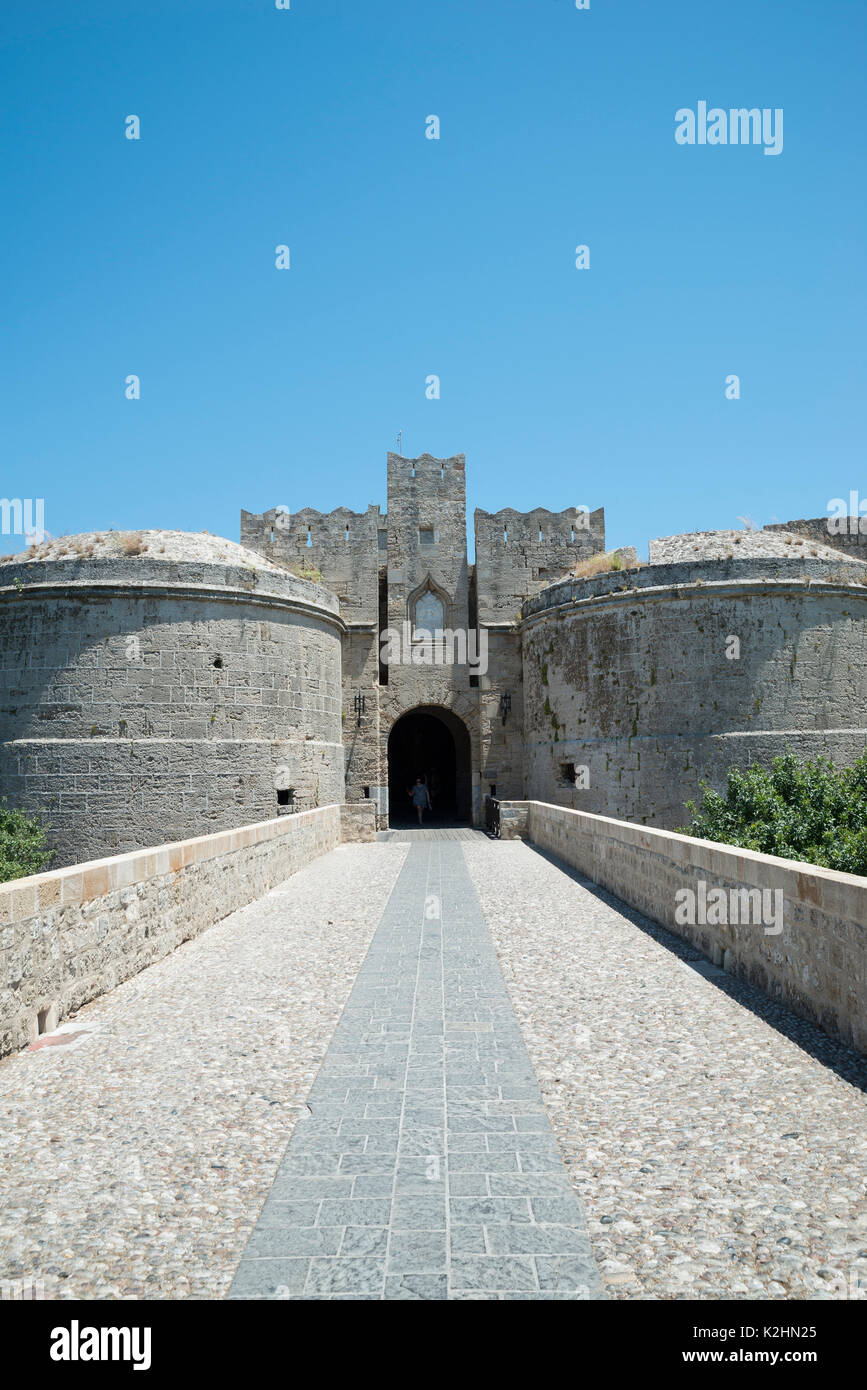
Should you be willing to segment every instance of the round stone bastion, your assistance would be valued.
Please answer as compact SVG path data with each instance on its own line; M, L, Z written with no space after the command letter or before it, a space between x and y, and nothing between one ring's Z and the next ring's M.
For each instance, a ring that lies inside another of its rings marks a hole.
M651 552L677 559L554 584L524 604L520 625L523 654L527 797L670 829L686 824L685 799L700 798L700 780L722 790L728 768L768 760L789 750L801 756L826 756L841 765L851 763L867 747L867 564L832 549L780 533L721 532L651 543Z
M52 868L221 830L343 800L343 757L341 727L341 640L344 629L335 595L232 542L208 535L168 531L94 533L52 540L0 561L0 667L0 773L8 804L44 814L57 852Z

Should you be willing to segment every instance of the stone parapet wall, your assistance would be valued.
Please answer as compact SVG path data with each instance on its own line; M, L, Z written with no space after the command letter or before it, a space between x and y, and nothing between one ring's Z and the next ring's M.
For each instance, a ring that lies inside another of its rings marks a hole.
M769 527L764 530L724 530L681 534L652 540L649 544L649 561L651 565L681 562L733 559L795 558L816 557L833 560L835 551L827 534L805 536L793 528Z
M784 531L805 537L816 543L842 552L854 558L867 561L867 516L851 514L840 524L846 528L842 530L830 530L831 517L827 515L819 518L793 520L785 523L770 523L763 529L767 532L775 532Z
M375 809L372 802L359 806L332 805L231 830L63 868L0 884L0 1056L25 1046L43 1032L50 1031L65 1016L139 972L219 920L263 895L311 860L347 840L372 840L375 836Z
M515 621L523 601L571 570L579 562L605 550L604 508L589 513L575 507L556 513L540 507L524 514L508 507L492 514L479 508L474 511L475 560L479 618L481 622Z
M376 623L378 607L378 565L385 562L385 549L380 537L386 535L387 521L377 505L371 504L365 513L357 513L342 506L327 514L308 507L292 513L272 508L260 514L241 511L241 537L243 546L298 574L320 573L322 584L339 599L341 613L347 621Z
M713 593L741 583L754 585L784 583L803 586L819 582L867 586L867 573L861 564L853 564L853 557L842 555L823 556L818 554L742 556L737 553L725 556L720 560L689 556L670 562L656 562L634 569L614 570L586 578L568 578L549 586L526 601L521 608L522 627L539 615L609 597L629 599L643 591L650 598L665 597L669 590L696 585L706 587Z
M502 838L521 836L562 860L639 911L695 945L725 970L749 982L862 1052L867 1053L867 879L856 876L535 801L500 804ZM753 889L782 894L781 932L761 924L685 925L676 921L677 890L688 889L698 896L700 881L708 888Z

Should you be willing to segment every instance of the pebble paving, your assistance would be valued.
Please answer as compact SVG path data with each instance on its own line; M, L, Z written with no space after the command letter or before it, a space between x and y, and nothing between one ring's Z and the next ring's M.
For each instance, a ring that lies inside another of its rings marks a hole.
M524 843L481 841L463 847L574 1189L584 1201L594 1251L609 1297L655 1299L867 1299L867 1061L760 992L726 974L678 938Z
M586 1299L604 1296L589 1244L583 1209L569 1183L459 843L434 831L415 838L309 1097L309 1116L300 1119L232 1286L231 1297L293 1299Z

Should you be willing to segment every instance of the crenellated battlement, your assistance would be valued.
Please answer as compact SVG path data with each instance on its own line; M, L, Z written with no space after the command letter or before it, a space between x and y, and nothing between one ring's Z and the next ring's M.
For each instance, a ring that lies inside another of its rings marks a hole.
M387 456L388 511L372 503L362 514L340 506L327 513L308 506L293 512L275 507L258 514L241 512L241 539L247 547L298 572L316 574L339 595L344 616L352 622L375 622L384 602L391 619L403 621L415 590L427 581L450 595L452 613L468 621L470 569L467 560L466 527L466 460L463 454L440 459L426 452L413 459L390 451ZM541 506L525 513L509 507L495 512L475 510L475 597L481 622L513 621L523 601L569 571L581 560L604 549L604 510L577 506L555 512ZM381 591L387 570L387 593Z
M567 573L580 561L605 550L604 508L591 511L586 507L571 507L555 513L540 507L525 513L507 507L492 513L477 508L474 514L476 568L479 620L485 622L512 621L524 600Z
M474 513L474 526L477 543L479 539L516 544L553 542L557 543L580 544L580 535L604 531L604 508L592 512L587 506L566 508L556 513L540 506L524 513L507 507L493 513L477 508Z
M349 621L376 623L378 607L378 567L384 560L386 520L377 504L372 504L362 514L341 506L328 513L307 507L295 512L276 507L259 514L241 511L241 534L247 547L305 577L316 576L339 597L343 614Z
M377 504L371 504L365 512L356 512L341 506L327 513L307 506L294 513L278 506L257 514L241 510L241 534L271 543L280 535L308 548L317 544L338 544L351 545L361 536L369 535L371 514L379 525L384 519Z
M441 459L425 453L415 458L410 458L390 452L387 455L387 473L390 480L393 474L396 478L409 479L416 479L421 483L430 483L443 482L448 478L465 480L465 455L461 454Z

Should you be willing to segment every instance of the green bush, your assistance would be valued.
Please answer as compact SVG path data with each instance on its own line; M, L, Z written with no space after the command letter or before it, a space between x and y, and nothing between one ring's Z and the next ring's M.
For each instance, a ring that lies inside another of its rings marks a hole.
M746 769L729 768L724 796L702 783L703 800L698 808L693 800L685 803L692 820L680 833L867 877L867 751L850 767L839 769L828 759L803 760L790 753L774 758L769 769L755 763Z
M46 847L46 835L49 827L43 823L38 815L30 816L23 811L8 808L5 797L0 804L0 881L4 882L40 872L47 867L56 852Z

